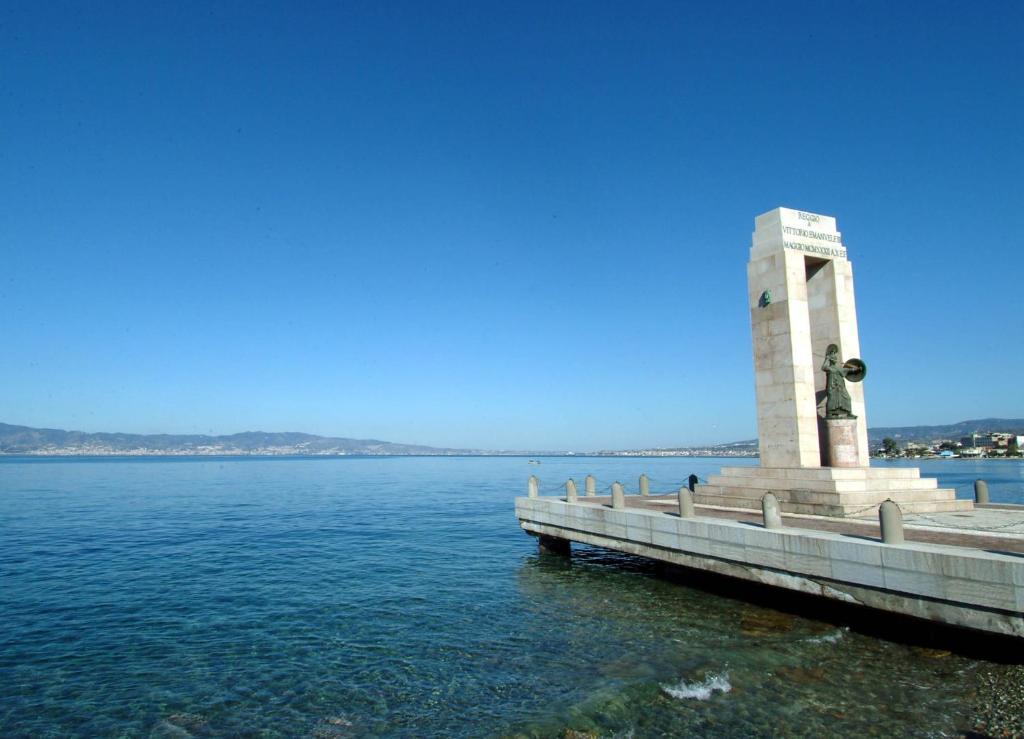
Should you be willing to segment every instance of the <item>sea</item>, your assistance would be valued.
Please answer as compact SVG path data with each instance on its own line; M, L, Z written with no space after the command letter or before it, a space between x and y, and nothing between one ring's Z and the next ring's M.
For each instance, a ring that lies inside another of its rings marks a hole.
M543 494L557 494L566 480L594 474L601 489L618 480L635 492L640 473L649 475L653 492L676 491L692 472L704 479L724 465L756 464L744 459L578 457L112 458L0 458L0 737L339 737L954 736L967 729L976 675L992 666L981 657L884 638L843 623L687 583L638 558L576 545L570 558L538 553L537 542L519 528L512 505L535 473ZM1024 502L1024 464L1016 461L913 461L966 499L976 478L988 480L992 502Z

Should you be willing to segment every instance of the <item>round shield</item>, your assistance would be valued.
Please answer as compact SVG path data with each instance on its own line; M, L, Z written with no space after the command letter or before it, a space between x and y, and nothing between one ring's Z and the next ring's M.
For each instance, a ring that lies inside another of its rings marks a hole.
M846 371L844 378L852 382L859 382L863 380L866 375L867 368L865 363L861 359L855 358L851 358L846 361L843 366Z

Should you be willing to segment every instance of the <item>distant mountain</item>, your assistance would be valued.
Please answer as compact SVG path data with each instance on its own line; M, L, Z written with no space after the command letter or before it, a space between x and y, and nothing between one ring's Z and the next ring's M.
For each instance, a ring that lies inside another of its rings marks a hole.
M321 436L296 432L245 432L229 435L194 435L99 433L34 428L0 423L0 454L46 455L50 456L101 455L237 455L270 456L312 455L323 456L370 455L390 456L413 455L445 456L462 455L557 455L567 453L552 451L493 451L441 448L376 440ZM871 447L879 445L885 437L891 437L901 442L928 442L939 439L957 440L970 434L1000 431L1024 435L1024 419L987 418L945 425L868 428ZM745 456L757 455L757 439L700 447L667 449L595 452L599 455L620 455L649 454L689 456L700 455Z
M53 429L41 429L0 423L0 454L95 455L312 455L447 455L480 453L472 450L446 449L368 439L334 438L294 432L246 432L222 436L157 434L151 435L115 433L91 433Z
M872 427L868 431L870 445L880 444L884 438L889 437L902 442L912 441L917 442L927 442L940 439L959 440L974 433L1004 432L1024 435L1024 419L985 418L946 425L891 427Z

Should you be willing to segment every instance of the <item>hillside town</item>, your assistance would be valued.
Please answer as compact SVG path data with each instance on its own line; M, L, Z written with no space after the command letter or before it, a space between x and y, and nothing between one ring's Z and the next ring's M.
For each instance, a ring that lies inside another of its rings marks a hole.
M1006 458L1021 457L1024 446L1024 435L1007 432L991 432L987 433L975 433L957 440L947 439L938 439L927 442L911 441L901 442L899 438L885 437L873 452L873 456L880 458Z

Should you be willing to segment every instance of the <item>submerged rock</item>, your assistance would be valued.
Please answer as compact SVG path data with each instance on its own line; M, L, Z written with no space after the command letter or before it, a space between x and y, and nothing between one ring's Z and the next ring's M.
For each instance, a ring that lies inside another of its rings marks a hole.
M972 729L975 733L995 737L1024 737L1024 665L993 665L979 675L977 693L973 713Z
M154 726L149 735L150 739L192 739L193 735L189 731L166 720L162 720Z
M789 682L804 684L818 682L825 680L825 670L819 667L783 666L774 670L775 675Z
M756 609L748 608L743 611L740 624L741 632L745 635L759 637L771 636L790 631L794 626L795 619L793 615L767 609Z
M166 718L167 722L182 728L189 732L195 732L205 727L207 723L207 719L203 715L185 712L181 712L170 715Z
M313 729L312 734L313 739L341 739L351 736L352 722L343 716L330 716L320 720Z

